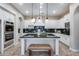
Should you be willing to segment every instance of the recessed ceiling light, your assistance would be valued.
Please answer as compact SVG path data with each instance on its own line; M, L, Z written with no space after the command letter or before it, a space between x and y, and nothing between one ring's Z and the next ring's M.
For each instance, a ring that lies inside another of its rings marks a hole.
M28 12L30 11L26 11L26 14L30 13Z
M56 10L53 10L53 14L57 13L56 12Z
M18 4L22 6L23 4L24 3L20 3Z
M40 10L42 7L43 6L40 6Z
M40 5L43 5L45 3L40 3Z

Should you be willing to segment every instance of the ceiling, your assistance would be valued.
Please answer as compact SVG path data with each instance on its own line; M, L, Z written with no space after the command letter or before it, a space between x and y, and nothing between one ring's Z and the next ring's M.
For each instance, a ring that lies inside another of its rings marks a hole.
M13 6L18 10L25 16L40 16L38 15L43 16L50 16L55 17L55 18L64 16L65 14L69 12L69 5L71 4L65 3L40 3L42 4L38 3L12 3Z

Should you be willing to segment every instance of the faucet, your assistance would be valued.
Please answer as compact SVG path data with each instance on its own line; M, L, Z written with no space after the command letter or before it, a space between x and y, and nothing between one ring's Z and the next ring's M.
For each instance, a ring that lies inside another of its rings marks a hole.
M41 32L41 30L39 28L37 31L38 38Z

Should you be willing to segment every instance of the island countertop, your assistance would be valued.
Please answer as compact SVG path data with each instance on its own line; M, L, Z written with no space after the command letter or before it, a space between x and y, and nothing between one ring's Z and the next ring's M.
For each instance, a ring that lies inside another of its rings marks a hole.
M60 37L55 35L51 33L50 34L46 34L46 36L41 35L39 36L36 34L26 34L20 37L21 38L60 38Z

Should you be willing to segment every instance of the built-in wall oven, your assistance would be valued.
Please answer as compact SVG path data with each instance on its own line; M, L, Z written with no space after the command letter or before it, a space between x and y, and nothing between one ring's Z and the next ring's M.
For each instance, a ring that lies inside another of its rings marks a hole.
M5 33L5 42L13 39L14 35L13 33Z
M14 26L13 22L8 22L7 20L5 23L5 32L10 32L14 31Z
M14 23L12 22L6 21L5 24L5 41L4 39L5 43L4 47L6 47L12 44L13 43L14 35Z

